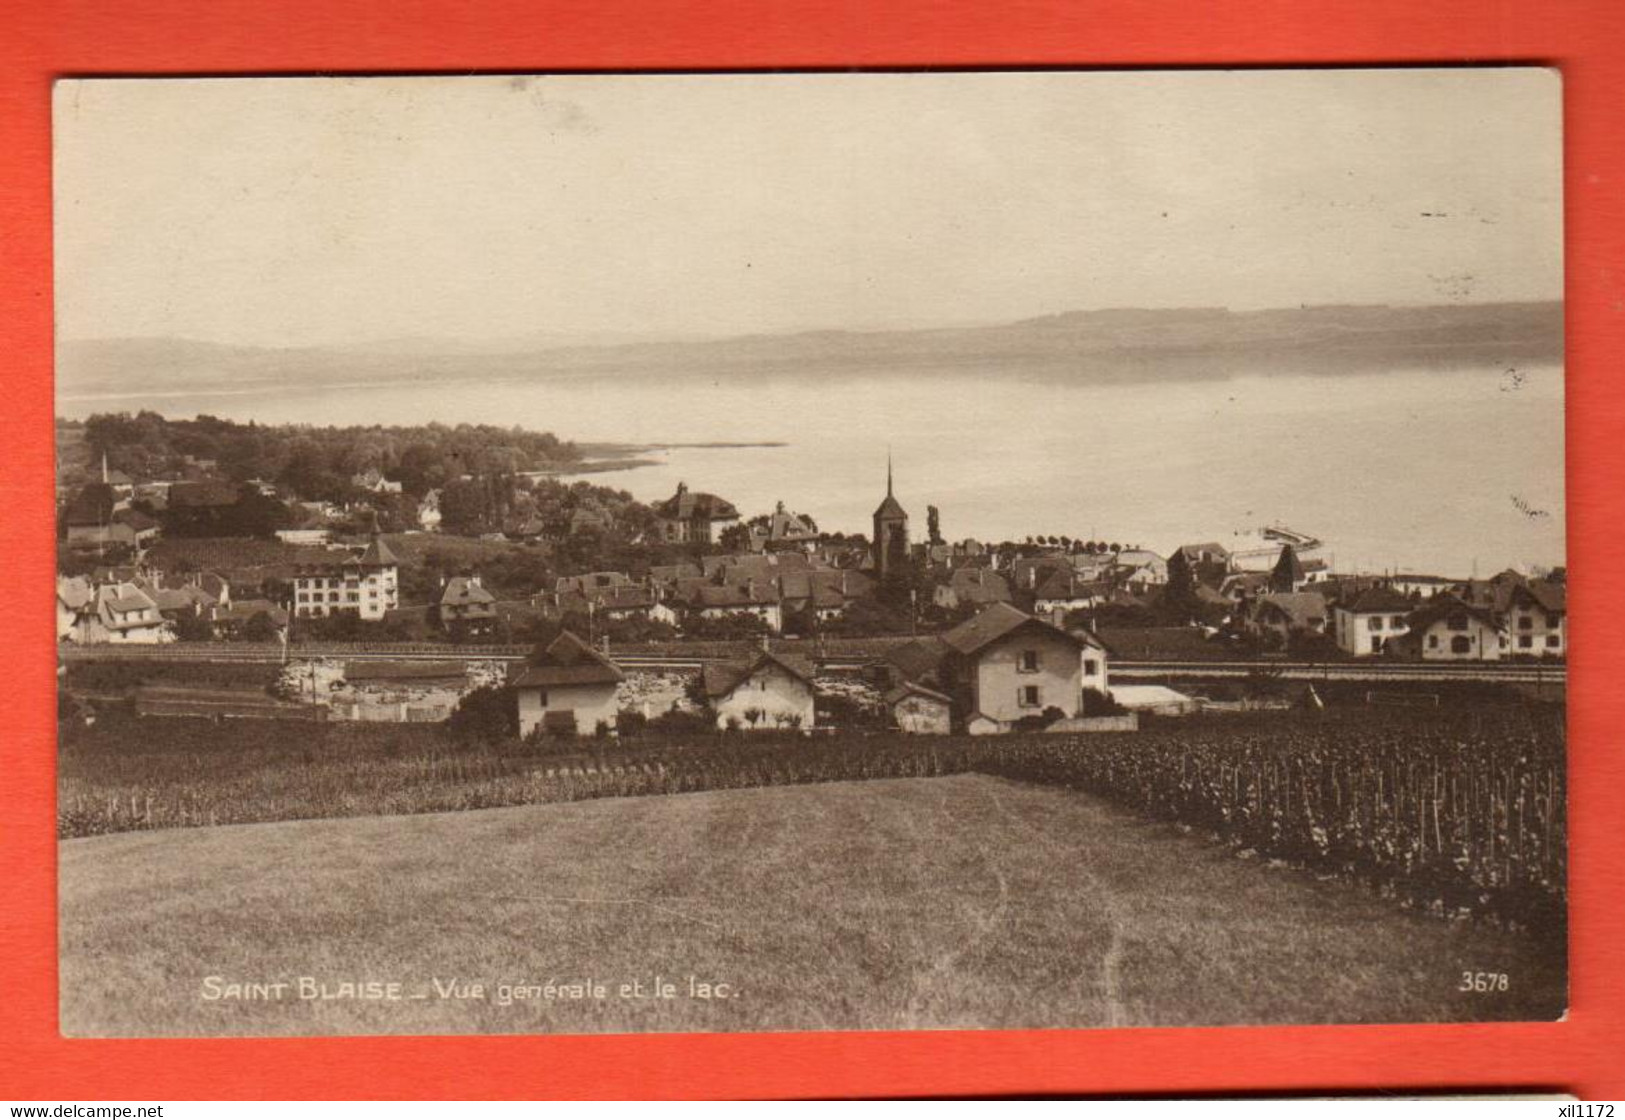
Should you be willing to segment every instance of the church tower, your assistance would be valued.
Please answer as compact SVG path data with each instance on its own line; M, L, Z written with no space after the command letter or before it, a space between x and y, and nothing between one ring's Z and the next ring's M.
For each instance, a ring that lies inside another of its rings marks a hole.
M894 496L891 455L888 451L886 497L874 513L872 547L876 575L883 583L899 572L908 559L908 515Z

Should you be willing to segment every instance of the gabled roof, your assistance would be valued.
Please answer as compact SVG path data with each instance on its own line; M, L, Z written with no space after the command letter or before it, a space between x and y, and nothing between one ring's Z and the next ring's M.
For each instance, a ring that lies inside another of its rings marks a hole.
M936 673L949 649L939 638L933 636L916 639L893 647L886 652L884 659L905 680L917 680Z
M267 615L271 622L279 627L287 625L287 613L285 609L266 599L241 599L224 606L218 605L213 608L210 617L214 622L247 622L260 613Z
M1317 624L1324 624L1328 616L1326 600L1320 595L1310 592L1276 592L1260 596L1254 612L1260 616L1270 611L1277 612L1284 617L1293 628L1308 629Z
M1410 610L1416 605L1413 601L1388 587L1378 586L1364 589L1341 607L1346 610L1355 613L1385 613Z
M149 592L160 612L201 609L214 606L215 598L199 588L187 586L180 588L161 587L153 589Z
M694 605L703 608L725 609L772 605L779 602L779 596L771 584L763 582L752 582L744 585L719 586L707 584L699 586L693 600Z
M542 655L515 678L512 683L518 688L594 684L614 685L625 679L622 671L610 660L592 649L571 631L563 631L544 651Z
M99 602L109 609L120 613L139 610L156 609L156 605L152 598L137 586L131 583L122 583L114 586L101 588L99 592Z
M1037 627L1052 635L1056 635L1075 645L1098 644L1092 639L1060 629L1004 603L995 603L964 623L941 635L941 640L953 651L963 656L974 656L991 645L1024 628Z
M765 666L775 666L804 683L810 688L814 686L815 669L811 661L798 655L774 653L768 650L760 650L750 661L719 664L706 664L702 670L702 680L706 694L714 699L729 695L744 681L749 679Z
M886 693L884 699L888 706L894 706L899 702L909 696L914 695L937 701L944 704L952 704L951 698L942 693L914 681L905 681L904 683Z
M702 492L689 491L685 485L680 483L677 492L670 498L655 506L655 513L664 519L686 521L699 519L708 520L726 520L735 519L739 516L736 507L729 502L713 494Z
M1110 590L1100 583L1086 580L1073 570L1054 570L1042 581L1034 593L1035 600L1060 600L1091 599L1100 597Z
M949 579L949 588L957 600L981 605L997 602L1008 602L1011 597L1009 583L1003 575L984 567L962 567L954 570Z
M470 577L458 576L448 580L442 592L440 600L441 605L454 606L488 605L495 602L495 597Z
M1408 627L1413 634L1419 634L1439 622L1463 616L1476 620L1496 630L1504 630L1505 626L1492 611L1466 603L1448 594L1441 594L1412 612L1408 619Z
M598 610L639 610L652 608L657 601L653 591L649 588L630 584L623 584L614 586L594 589L587 593L587 598Z

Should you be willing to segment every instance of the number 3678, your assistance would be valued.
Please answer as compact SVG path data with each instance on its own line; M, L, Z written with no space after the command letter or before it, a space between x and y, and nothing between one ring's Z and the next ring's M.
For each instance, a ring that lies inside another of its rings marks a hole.
M1457 991L1481 993L1498 992L1508 992L1510 985L1509 975L1504 973L1477 971L1465 971L1461 973Z

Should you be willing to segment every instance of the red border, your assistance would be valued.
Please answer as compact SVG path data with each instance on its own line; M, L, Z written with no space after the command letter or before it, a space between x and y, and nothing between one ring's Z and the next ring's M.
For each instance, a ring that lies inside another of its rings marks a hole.
M1625 784L1625 757L1610 730L1625 724L1625 694L1605 668L1625 658L1615 577L1625 442L1625 400L1615 362L1625 350L1625 207L1618 184L1625 175L1625 10L1614 0L1216 0L1206 3L919 0L708 4L695 0L322 0L167 2L163 0L0 0L0 365L7 403L0 417L0 538L19 610L8 612L1 697L0 865L8 869L0 923L0 1093L59 1099L518 1097L628 1095L828 1096L1175 1093L1441 1087L1548 1087L1592 1097L1625 1097L1625 973L1618 941L1625 932L1625 838L1617 803ZM1051 1032L146 1042L64 1041L55 1032L52 625L38 594L51 575L51 395L50 80L64 74L1052 65L1181 65L1495 61L1548 62L1565 73L1567 139L1570 508L1573 621L1572 697L1573 1001L1564 1024Z

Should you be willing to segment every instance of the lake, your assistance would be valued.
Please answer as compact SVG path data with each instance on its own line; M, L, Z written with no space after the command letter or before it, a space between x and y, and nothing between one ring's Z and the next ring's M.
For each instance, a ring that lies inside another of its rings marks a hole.
M548 381L401 383L289 391L258 386L237 390L58 397L60 416L149 408L175 418L204 413L244 421L321 424L491 423L551 431L572 440L663 443L784 441L783 447L676 448L648 453L656 465L586 476L649 501L664 498L681 482L723 495L749 516L782 501L828 530L869 531L869 516L884 494L887 447L894 457L897 496L911 515L911 531L923 538L928 504L938 506L945 536L991 540L1049 534L1141 544L1164 553L1184 542L1219 540L1275 522L1321 537L1342 571L1400 569L1455 576L1564 562L1563 376L1557 366L1474 371L1399 371L1369 375L1276 375L1137 385L1065 385L963 370L888 372L862 378L823 374L748 380L578 378Z

